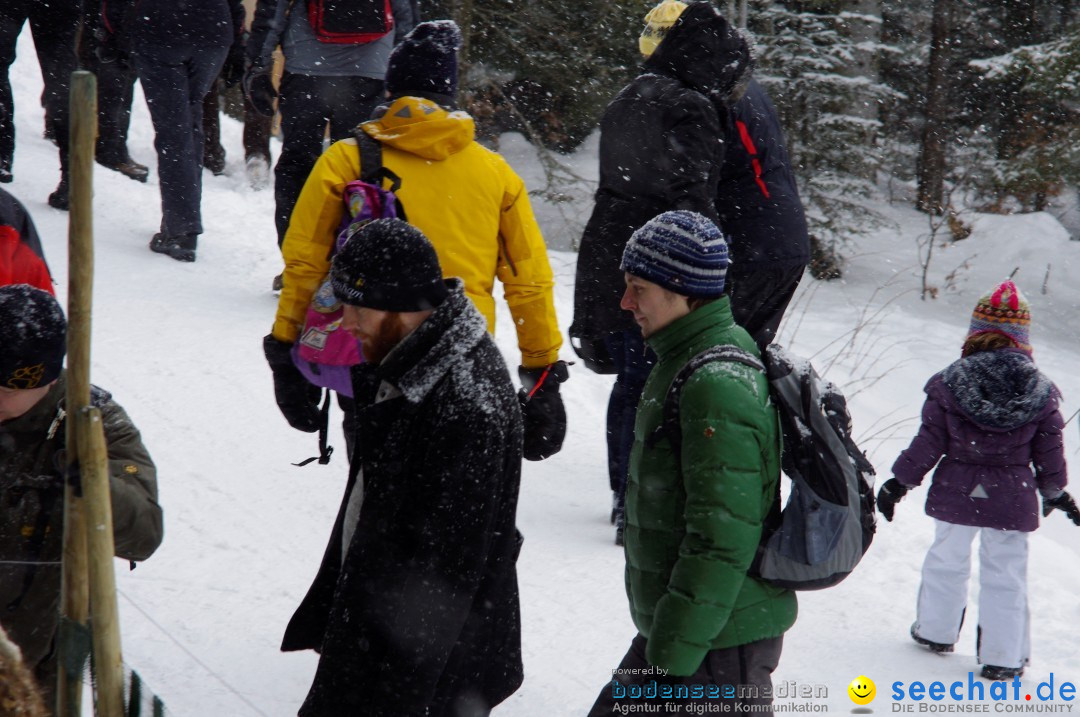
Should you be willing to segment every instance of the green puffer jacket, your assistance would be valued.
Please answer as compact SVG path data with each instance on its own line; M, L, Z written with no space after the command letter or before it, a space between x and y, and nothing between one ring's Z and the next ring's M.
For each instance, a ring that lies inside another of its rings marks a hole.
M675 375L694 356L711 346L732 344L759 356L751 337L733 321L727 296L672 322L647 340L659 358L647 381L637 413L626 498L626 584L633 621L647 641L647 661L680 677L693 674L709 651L780 636L795 622L797 607L795 594L745 576L760 540L762 525L777 492L780 472L780 440L778 414L770 402L765 375L739 363L710 363L695 372L682 388L680 398L681 460L674 455L671 440L662 438L650 447L645 442L661 424L663 403Z

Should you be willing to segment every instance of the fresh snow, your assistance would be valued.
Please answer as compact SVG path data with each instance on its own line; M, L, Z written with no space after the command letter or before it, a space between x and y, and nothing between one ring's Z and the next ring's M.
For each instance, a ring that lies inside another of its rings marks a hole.
M289 429L276 407L260 340L270 330L276 302L268 287L282 266L274 238L272 190L252 191L245 180L239 124L226 118L221 125L229 160L225 177L204 176L204 233L194 265L151 253L146 245L159 223L159 198L151 127L142 94L137 91L130 141L133 157L151 166L151 182L144 186L99 166L95 168L94 382L110 390L138 424L157 465L166 529L161 550L131 573L117 562L124 657L177 716L295 715L312 679L317 656L277 651L283 628L315 576L347 478L343 439L329 467L290 465L316 453L315 437ZM1076 354L1080 341L1080 245L1049 215L972 216L973 236L936 254L929 274L940 298L920 302L916 241L927 229L926 218L902 206L879 205L896 224L854 244L846 280L827 284L806 278L779 338L847 393L854 419L854 435L877 465L879 482L916 429L924 382L956 357L976 298L1012 271L1032 303L1034 356L1063 392L1065 417L1080 407ZM603 421L612 377L590 374L579 362L564 389L570 428L563 451L548 461L524 464L518 524L527 538L519 564L526 678L523 687L494 713L499 716L542 717L585 714L634 636L623 587L623 554L612 544ZM935 656L909 640L921 562L932 537L932 521L922 513L925 486L899 504L895 523L880 523L876 541L855 574L834 589L800 595L800 619L788 634L774 683L825 686L829 697L815 701L833 714L852 711L846 685L861 674L877 682L876 713L890 712L890 683L965 680L975 667L976 591L955 655ZM1080 681L1080 570L1080 532L1056 512L1029 541L1033 660L1022 682L1027 693L1053 672L1055 683ZM42 139L41 82L28 30L23 32L11 76L16 100L18 141L11 190L33 213L62 299L66 296L67 215L44 204L59 178L55 148ZM563 204L536 206L550 246L566 250L576 242L591 205L588 187ZM553 250L557 308L564 333L571 321L575 254ZM505 135L502 148L532 188L544 185L538 161L520 136ZM500 302L498 343L512 368L518 361L509 313ZM596 179L596 137L566 161L581 175ZM1066 431L1068 458L1076 464L1080 441L1075 418Z

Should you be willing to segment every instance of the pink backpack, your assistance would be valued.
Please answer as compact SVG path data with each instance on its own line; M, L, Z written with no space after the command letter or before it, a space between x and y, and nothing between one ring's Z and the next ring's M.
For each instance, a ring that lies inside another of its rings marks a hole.
M335 298L327 275L313 296L305 318L304 326L292 350L293 363L312 384L352 397L350 368L363 360L359 342L341 328L343 313L342 304ZM372 220L383 218L405 218L403 209L394 192L400 188L400 178L381 166L381 146L359 128L356 133L361 152L362 178L346 185L343 194L346 211L339 234L330 254L331 259L359 229ZM381 189L382 177L391 179L391 190Z

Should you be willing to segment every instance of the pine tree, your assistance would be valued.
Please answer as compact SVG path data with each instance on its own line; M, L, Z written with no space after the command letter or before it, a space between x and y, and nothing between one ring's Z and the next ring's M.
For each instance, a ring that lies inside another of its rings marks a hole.
M866 206L866 200L877 194L876 182L882 159L876 140L881 127L878 106L891 92L878 80L880 13L877 3L864 0L788 0L758 4L750 16L751 27L758 35L759 60L757 77L771 94L783 124L812 235L820 254L839 256L847 239L882 225L883 217Z

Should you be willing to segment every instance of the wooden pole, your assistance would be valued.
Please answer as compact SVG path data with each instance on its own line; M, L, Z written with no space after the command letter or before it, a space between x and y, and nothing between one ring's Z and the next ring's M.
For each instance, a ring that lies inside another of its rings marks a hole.
M70 203L69 218L69 262L66 406L80 408L90 405L90 351L93 268L92 223L92 184L97 118L96 79L92 73L77 70L71 76L69 172ZM61 592L61 620L74 629L85 628L88 612L87 530L80 491L70 484L65 489L64 540ZM73 646L71 640L60 639L56 713L58 717L79 717L81 713L82 669L70 671L66 668L81 657L70 653ZM73 420L66 422L66 454L70 465L77 460L78 442Z
M114 569L115 548L113 530L107 450L100 408L85 407L74 417L75 421L88 540L90 600L93 652L92 664L95 686L95 716L100 717L124 717L124 683Z

